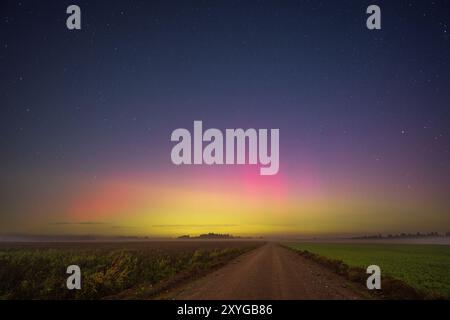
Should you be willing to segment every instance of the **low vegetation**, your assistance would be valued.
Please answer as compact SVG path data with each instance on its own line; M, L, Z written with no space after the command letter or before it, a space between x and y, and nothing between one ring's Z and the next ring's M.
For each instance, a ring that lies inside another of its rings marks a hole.
M157 293L165 288L166 284L173 285L173 279L185 279L207 271L229 260L258 245L256 242L233 241L166 241L168 242L112 243L71 243L49 244L18 244L12 245L4 244L0 245L0 299L98 299L115 296L128 289L127 298L145 298ZM67 274L66 270L69 265L79 265L82 272L82 290L67 290L66 285Z
M378 265L382 272L382 291L389 298L450 298L450 246L444 245L382 244L336 244L314 243L297 243L287 245L306 256L331 267L337 272L346 276L352 280L364 283L366 277L365 270L370 265Z

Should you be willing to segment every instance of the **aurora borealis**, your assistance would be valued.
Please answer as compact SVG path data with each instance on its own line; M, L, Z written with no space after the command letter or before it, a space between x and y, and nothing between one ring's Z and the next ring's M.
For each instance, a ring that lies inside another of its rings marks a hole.
M69 31L65 27L67 1L3 1L0 5L0 29L1 181L0 234L77 234L171 236L216 232L244 235L306 235L433 231L445 232L450 230L450 135L450 18L449 1L376 1L382 9L382 29L370 31L365 26L367 1L173 1L77 1L82 11L82 30ZM175 166L171 161L171 132L177 128L191 127L194 120L201 120L211 128L280 128L280 169L275 176L261 176L257 165Z

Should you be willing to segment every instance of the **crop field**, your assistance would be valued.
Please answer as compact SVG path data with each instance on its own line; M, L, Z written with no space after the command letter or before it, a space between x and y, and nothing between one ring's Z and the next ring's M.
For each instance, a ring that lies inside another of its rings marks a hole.
M370 265L377 265L381 268L382 276L387 275L405 282L420 291L431 295L435 294L446 297L450 297L450 246L446 245L379 244L336 244L314 243L296 243L286 245L300 251L308 251L330 259L341 260L351 267L360 267L365 269Z
M168 283L174 279L186 279L210 270L261 244L249 241L188 241L161 241L102 243L22 243L10 244L4 243L0 245L0 299L99 299L116 295L128 290L127 298L147 298L156 293L158 288L164 288L164 283ZM78 265L82 273L82 290L67 290L66 285L67 276L66 270L69 265Z

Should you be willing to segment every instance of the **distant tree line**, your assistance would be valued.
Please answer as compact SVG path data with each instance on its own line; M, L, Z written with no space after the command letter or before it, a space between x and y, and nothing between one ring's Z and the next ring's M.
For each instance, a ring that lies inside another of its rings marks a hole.
M381 234L371 235L367 235L355 237L351 238L354 239L382 239L411 238L415 238L436 237L450 237L450 231L443 234L436 232L420 233L422 232L412 233L405 233L389 234L385 235Z
M183 235L177 238L182 239L231 239L238 238L240 237L236 237L229 234L220 234L212 233L209 233L205 234L201 234L198 236L192 237L189 235Z

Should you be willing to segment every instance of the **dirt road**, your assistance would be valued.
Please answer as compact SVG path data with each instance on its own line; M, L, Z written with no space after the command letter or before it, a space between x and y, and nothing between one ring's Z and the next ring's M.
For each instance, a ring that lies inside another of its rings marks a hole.
M171 298L178 299L276 299L354 299L363 298L355 290L350 288L347 281L324 267L276 244L269 243L239 257L220 269L181 288L172 294Z

